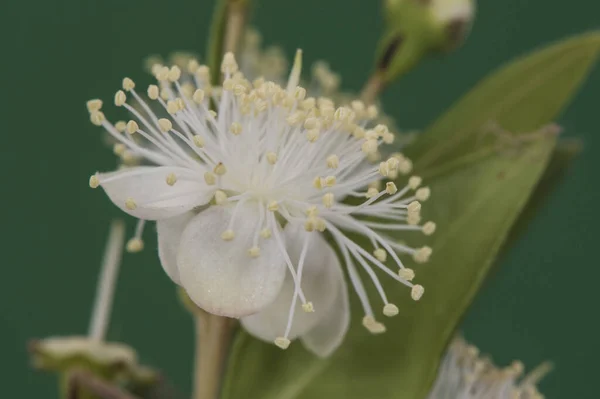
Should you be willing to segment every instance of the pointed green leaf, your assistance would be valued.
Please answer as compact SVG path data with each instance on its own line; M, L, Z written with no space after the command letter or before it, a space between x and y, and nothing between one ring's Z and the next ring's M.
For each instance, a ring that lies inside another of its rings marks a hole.
M417 141L415 163L428 170L432 199L423 207L425 220L432 219L438 223L438 232L426 242L435 249L431 263L417 267L417 282L426 287L425 297L417 303L410 300L408 291L388 279L382 279L390 301L398 305L401 314L385 321L389 331L385 335L371 336L359 325L363 313L352 295L353 325L343 346L330 359L320 360L304 351L300 343L295 343L285 352L240 333L232 350L222 398L276 399L315 398L383 399L392 398L421 399L426 395L446 344L481 284L506 237L544 171L556 143L556 136L549 130L539 129L553 120L569 100L587 72L600 47L600 34L590 34L561 43L516 62L487 79L447 114ZM489 120L510 131L479 139ZM405 234L398 234L399 239L411 239ZM376 295L372 295L372 302L377 304ZM511 135L507 141L504 133Z
M415 166L419 173L470 153L477 147L482 127L493 121L509 131L524 132L532 131L549 122L556 119L585 79L591 67L597 58L600 47L600 32L592 32L568 39L517 60L487 78L455 105L446 115L441 118L409 149L408 154L417 160Z

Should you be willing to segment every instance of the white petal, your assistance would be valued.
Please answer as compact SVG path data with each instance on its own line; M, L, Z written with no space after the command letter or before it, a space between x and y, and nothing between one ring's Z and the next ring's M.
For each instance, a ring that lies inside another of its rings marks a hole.
M177 266L177 260L176 256L182 234L184 229L195 214L194 212L187 212L172 218L163 219L156 222L158 241L158 253L161 264L166 273L176 284L181 285L179 277L179 272Z
M208 190L201 173L184 168L174 167L137 167L120 170L115 172L98 174L100 184L114 204L129 214L140 219L156 220L175 216L190 210L195 207L206 203L212 198L212 190ZM167 178L172 172L177 178L177 182L171 186L166 182Z
M330 355L341 345L349 327L350 317L350 308L346 283L344 277L338 280L339 286L335 300L316 326L306 334L301 337L302 342L306 348L318 356L322 357L326 357Z
M327 317L341 287L339 280L343 280L343 276L338 258L330 246L324 239L321 234L305 232L303 226L288 224L284 232L286 237L287 249L293 264L297 266L303 246L305 234L309 236L309 249L306 256L301 279L301 285L307 300L313 303L315 311L311 313L304 312L298 299L291 330L288 339L294 339L305 334L323 322L323 317ZM244 318L241 321L243 326L253 335L260 339L270 342L285 332L292 299L294 292L294 283L291 274L287 273L286 279L280 293L275 301L261 312Z
M224 241L221 237L221 233L226 230L233 210L233 206L213 206L200 213L189 222L182 235L177 257L177 261L181 284L186 290L191 299L200 307L209 312L218 315L237 318L258 312L275 299L282 285L286 271L283 257L274 239L260 241L261 256L254 258L249 256L248 251L252 246L252 240L258 226L259 214L255 206L239 205L234 227L235 237L232 241Z

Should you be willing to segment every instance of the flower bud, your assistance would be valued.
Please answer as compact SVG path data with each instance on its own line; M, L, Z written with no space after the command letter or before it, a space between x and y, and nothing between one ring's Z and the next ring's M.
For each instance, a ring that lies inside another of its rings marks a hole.
M386 19L384 35L380 41L376 62L377 71L383 76L384 83L388 83L411 69L429 54L450 51L458 47L463 42L469 31L475 11L474 0L384 0L385 15Z

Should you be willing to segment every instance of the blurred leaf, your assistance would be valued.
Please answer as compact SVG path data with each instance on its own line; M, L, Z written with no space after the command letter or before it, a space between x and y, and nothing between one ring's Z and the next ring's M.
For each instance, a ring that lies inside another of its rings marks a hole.
M506 237L544 171L556 142L556 136L548 129L536 130L551 122L569 100L587 72L600 47L600 34L591 34L563 42L510 65L483 82L416 142L416 164L429 170L432 199L423 207L425 220L432 219L438 223L438 232L426 243L435 249L431 262L417 270L417 282L424 285L427 291L419 303L412 302L406 288L397 286L391 279L382 279L390 301L398 305L401 314L385 321L389 331L381 336L370 336L360 325L362 311L352 294L353 324L344 344L331 358L324 360L313 357L296 342L285 353L274 346L254 340L245 333L239 334L231 355L222 398L229 399L242 397L251 399L334 398L378 399L393 398L420 399L426 396L446 344L481 284ZM511 131L488 135L482 142L481 133L489 120ZM408 239L406 233L398 239Z
M582 142L578 139L567 139L559 141L553 153L546 169L543 175L514 226L512 228L506 241L503 245L503 249L508 249L522 234L539 209L556 188L570 167L575 157L581 153L582 149Z
M416 159L415 170L422 174L435 166L444 165L451 160L455 160L466 154L470 154L478 147L480 136L474 132L480 132L481 127L493 121L510 131L525 132L534 130L556 119L584 80L597 57L600 46L600 32L591 32L560 42L510 64L484 80L455 105L426 132L406 153Z

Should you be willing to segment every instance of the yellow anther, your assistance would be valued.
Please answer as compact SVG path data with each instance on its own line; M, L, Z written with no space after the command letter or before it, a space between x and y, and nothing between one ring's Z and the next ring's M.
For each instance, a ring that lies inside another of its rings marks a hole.
M168 80L172 82L174 82L178 81L181 76L181 71L179 67L175 65L176 66L172 66L168 74Z
M127 242L126 247L127 252L132 253L137 253L142 251L144 247L144 243L141 238L136 238L134 237Z
M306 209L305 214L310 217L314 217L318 215L318 208L314 205L313 205Z
M272 201L268 203L267 209L270 211L274 212L279 210L279 206L277 201Z
M239 135L242 131L242 126L241 124L237 122L233 122L230 128L231 133L235 135Z
M205 172L204 174L204 178L205 182L209 185L214 185L216 182L216 176L211 172Z
M417 201L412 201L407 207L407 209L409 213L416 213L420 212L421 208L421 204Z
M214 196L216 205L222 205L228 202L228 197L226 193L220 190L216 190Z
M308 110L315 108L316 101L315 98L311 97L306 99L301 102L301 108Z
M102 108L103 102L102 100L98 99L93 99L88 101L87 101L86 105L88 112L92 113L93 112L98 111Z
M161 66L160 68L156 68L155 73L156 71L155 76L157 80L163 82L163 81L167 81L169 76L169 68L165 66Z
M397 158L393 157L390 157L386 162L388 169L388 176L390 171L395 171L398 169L400 162Z
M294 126L296 126L300 124L303 120L305 116L305 112L299 110L292 113L286 117L286 121L289 125Z
M378 170L379 174L384 177L388 175L389 170L388 168L388 164L385 162L380 162Z
M269 164L274 165L277 161L278 157L276 153L274 152L267 152L266 154L266 158L269 163Z
M214 167L213 171L216 175L220 176L224 175L227 171L227 170L224 164L220 162Z
M313 183L313 187L317 189L322 189L323 187L322 182L322 178L317 176L317 177L314 178Z
M100 111L92 111L90 115L90 120L93 124L97 126L101 126L103 121L105 121L105 117L103 113Z
M115 95L114 100L115 105L118 106L122 106L125 104L127 97L126 99L126 94L122 90L118 90Z
M119 156L123 154L126 150L126 146L122 143L118 143L113 146L113 152L114 154Z
M411 176L408 182L409 187L414 190L415 190L420 186L422 182L422 178L418 176Z
M288 348L291 342L290 341L290 340L284 337L278 337L274 340L274 344L279 347L279 348L284 350Z
M172 123L169 119L163 118L162 118L158 120L158 124L162 132L168 132L173 128Z
M426 263L429 259L432 253L432 249L430 247L424 246L424 247L417 249L413 255L413 259L418 263Z
M266 239L270 238L272 234L271 235L271 230L269 228L265 228L260 231L260 236L265 239Z
M387 194L392 195L396 193L398 191L396 185L392 182L387 182L386 185L386 190Z
M407 217L407 223L410 225L417 225L420 223L421 219L421 217L419 213L409 213Z
M168 101L170 98L170 94L168 90L164 88L160 90L160 96L164 101Z
M217 117L217 112L213 110L209 110L209 114L212 119L216 119Z
M125 205L127 209L131 210L135 210L137 207L137 205L135 201L131 198L127 198L125 202Z
M192 97L194 102L195 102L198 104L199 104L203 103L205 96L205 92L201 89L196 89Z
M326 160L327 164L328 167L332 169L337 169L339 166L339 158L337 155L333 154L329 156L328 156Z
M312 143L313 143L319 139L320 133L319 129L311 129L307 131L307 140Z
M136 121L132 120L129 120L126 125L126 129L127 133L132 134L136 133L139 129L139 126Z
M399 311L398 307L396 305L389 303L385 305L383 309L383 314L388 317L392 317L398 315Z
M385 144L391 144L395 141L395 137L393 133L387 132L382 137L382 139Z
M362 151L366 154L371 154L376 152L378 147L378 144L376 140L371 139L369 140L365 140L361 147Z
M89 186L94 189L98 187L100 184L100 182L96 174L89 177Z
M233 53L229 52L224 55L223 60L221 66L221 72L227 74L233 74L238 71L238 66L234 56Z
M184 100L181 98L177 98L176 97L175 102L177 105L179 110L181 110L185 109L186 105Z
M318 231L323 232L326 230L326 224L324 219L320 218L316 217L318 218L315 218L315 226Z
M370 105L367 109L367 117L370 119L375 119L378 115L378 110L376 106L372 105Z
M431 192L429 187L424 187L420 188L416 191L415 196L419 201L426 201L430 196L430 194Z
M197 60L193 58L189 60L187 64L187 69L188 73L193 74L196 72L199 67L199 64Z
M244 85L240 84L235 84L233 88L233 92L236 96L240 97L245 94L246 94L247 90L247 89Z
M355 126L352 132L354 138L358 139L362 139L365 138L366 134L365 129L359 126Z
M387 253L384 249L380 248L378 248L374 250L373 254L375 257L375 258L381 262L385 262L387 258Z
M189 99L192 98L195 88L196 87L192 84L188 82L181 84L181 91L184 97Z
M310 232L311 232L315 230L315 227L314 218L308 218L304 223L304 227L305 231Z
M252 246L248 251L248 253L250 256L255 258L260 256L260 248L256 246Z
M345 121L349 119L351 119L353 112L349 109L346 107L340 107L335 110L334 115L334 119L338 121Z
M175 114L180 110L179 106L177 102L173 100L169 100L167 103L167 112L170 114Z
M408 268L401 268L398 272L398 276L403 279L408 281L412 281L413 280L415 276L415 272L412 269Z
M328 208L331 208L334 204L334 194L332 193L327 193L323 196L322 201L324 206Z
M221 234L221 238L226 241L230 241L234 239L235 235L234 231L229 229L227 230L226 230Z
M157 100L159 96L159 90L158 86L154 85L149 85L147 90L147 94L150 99L153 100Z
M424 234L427 235L431 235L435 232L436 228L436 224L434 222L430 221L424 224L422 229Z
M119 121L114 124L116 130L122 133L125 132L126 128L126 122L124 121Z
M312 302L307 302L303 304L302 303L302 308L304 312L309 313L315 312L314 307Z
M371 198L379 194L379 192L376 188L372 187L368 189L365 195L366 198Z
M223 81L223 85L222 86L223 90L228 91L232 91L234 87L235 83L233 79L229 78Z
M197 69L195 73L196 77L202 82L208 82L208 81L210 77L210 70L208 66L204 65L200 65Z
M166 178L166 182L169 186L173 186L177 181L177 176L174 174L176 173L169 173Z
M194 135L193 138L194 145L200 148L201 148L204 146L205 142L203 138L199 135Z
M122 86L125 91L130 91L134 89L135 88L135 84L132 79L125 77L122 82Z
M424 287L420 285L416 284L418 285L414 285L411 290L411 298L416 301L420 300L424 293Z
M379 137L378 133L376 131L372 130L368 130L366 131L365 132L365 139L370 140L377 140Z
M377 334L384 333L386 330L385 326L381 323L376 321L372 316L365 316L362 321L363 326L370 332L374 334Z
M400 172L401 173L406 175L412 171L412 161L410 161L410 160L406 158L402 160L401 159L398 169Z
M294 89L294 91L293 95L296 100L300 101L304 100L305 97L307 92L305 88L298 86Z
M324 178L325 184L325 186L329 187L333 187L336 183L336 177L334 176L328 176Z
M351 102L351 106L354 111L359 115L362 115L365 111L365 105L362 101L356 100L355 100Z

